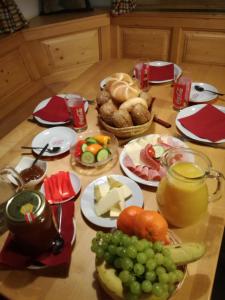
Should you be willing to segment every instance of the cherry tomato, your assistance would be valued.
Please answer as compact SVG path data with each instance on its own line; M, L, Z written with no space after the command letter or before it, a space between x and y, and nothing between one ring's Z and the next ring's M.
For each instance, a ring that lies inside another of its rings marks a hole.
M145 148L145 153L147 157L155 158L155 151L152 145L151 144L147 144Z
M75 155L77 157L81 156L82 152L82 145L86 143L86 141L84 140L80 140L76 143L75 148L74 156Z

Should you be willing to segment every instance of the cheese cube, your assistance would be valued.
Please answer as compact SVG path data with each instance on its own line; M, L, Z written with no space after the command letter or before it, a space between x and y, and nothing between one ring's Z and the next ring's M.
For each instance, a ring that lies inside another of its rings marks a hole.
M127 185L122 185L122 186L118 188L119 193L121 193L121 194L124 199L127 199L132 196L132 193L130 189Z
M121 194L119 193L118 188L114 188L110 190L109 191L109 192L99 201L95 204L95 211L98 217L108 212L114 206L119 202L124 200Z
M107 182L99 185L96 184L94 187L94 197L96 201L97 202L101 200L108 192L110 188L109 184Z
M118 207L112 207L110 210L110 217L118 217L120 215L121 211L122 210Z

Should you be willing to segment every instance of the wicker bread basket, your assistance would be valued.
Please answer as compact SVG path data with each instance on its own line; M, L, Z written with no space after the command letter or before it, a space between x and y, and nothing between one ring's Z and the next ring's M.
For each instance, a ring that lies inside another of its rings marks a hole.
M105 129L113 134L117 137L121 138L125 138L134 137L139 135L143 133L149 129L153 121L154 114L155 113L151 112L151 119L147 122L141 125L138 125L129 127L119 128L113 127L104 122L104 121L99 115L99 122Z

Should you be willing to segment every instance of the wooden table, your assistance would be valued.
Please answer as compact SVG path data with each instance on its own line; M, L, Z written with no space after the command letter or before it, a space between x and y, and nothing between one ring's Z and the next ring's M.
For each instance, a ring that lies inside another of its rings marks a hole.
M80 198L76 202L75 214L77 229L76 243L72 255L70 267L67 273L63 267L57 267L53 269L12 271L0 271L0 292L11 299L23 300L66 299L86 300L91 299L109 299L96 282L95 273L95 255L90 251L91 240L95 235L97 228L88 223L83 217L80 210ZM174 295L173 299L205 300L210 299L224 227L224 219L225 203L224 198L210 204L208 208L208 215L197 224L187 228L173 230L182 241L204 241L208 251L203 258L197 262L188 265L188 275L181 289ZM130 73L135 62L134 60L113 60L96 64L77 79L71 82L62 92L79 93L90 99L94 99L99 89L99 81L114 72L126 72ZM0 167L7 165L15 166L20 158L22 145L30 145L34 136L45 128L25 120L0 141ZM159 117L171 123L172 127L167 129L154 122L148 133L155 133L175 135L178 133L175 124L176 111L172 107L172 92L171 84L155 85L151 88L152 95L156 97L154 108ZM224 90L224 69L216 66L209 67L203 66L182 65L183 72L195 81L207 82L217 86L218 90ZM206 153L211 160L215 169L225 173L224 150L188 142L188 146ZM72 170L70 163L70 154L62 158L48 161L48 175L58 170ZM144 196L145 209L156 207L155 188L141 186ZM92 129L97 127L97 116L94 105L90 105L88 115L88 128ZM82 190L97 177L91 176L81 176ZM118 162L107 174L123 174ZM0 239L0 245L2 246L6 237L6 233ZM217 104L224 105L224 100L216 100Z

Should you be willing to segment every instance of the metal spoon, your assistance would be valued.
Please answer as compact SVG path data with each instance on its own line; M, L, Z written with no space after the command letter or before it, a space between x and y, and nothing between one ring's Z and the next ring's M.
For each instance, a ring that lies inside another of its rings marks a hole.
M50 144L46 144L44 147L33 162L31 166L31 169L41 157L44 152L45 152L49 145Z
M60 151L61 147L55 146L53 147L47 148L46 151L50 153L56 153ZM43 147L35 147L23 146L20 148L25 149L43 149Z
M61 204L58 204L58 208L57 212L58 218L57 216L58 222L58 233L57 237L53 240L52 247L52 251L55 256L61 252L64 245L64 240L61 234L62 215L62 208Z
M216 94L220 96L223 96L224 94L210 90L205 89L201 86L197 85L194 85L195 90L200 91L198 92L202 92L205 91L210 92L214 94Z

